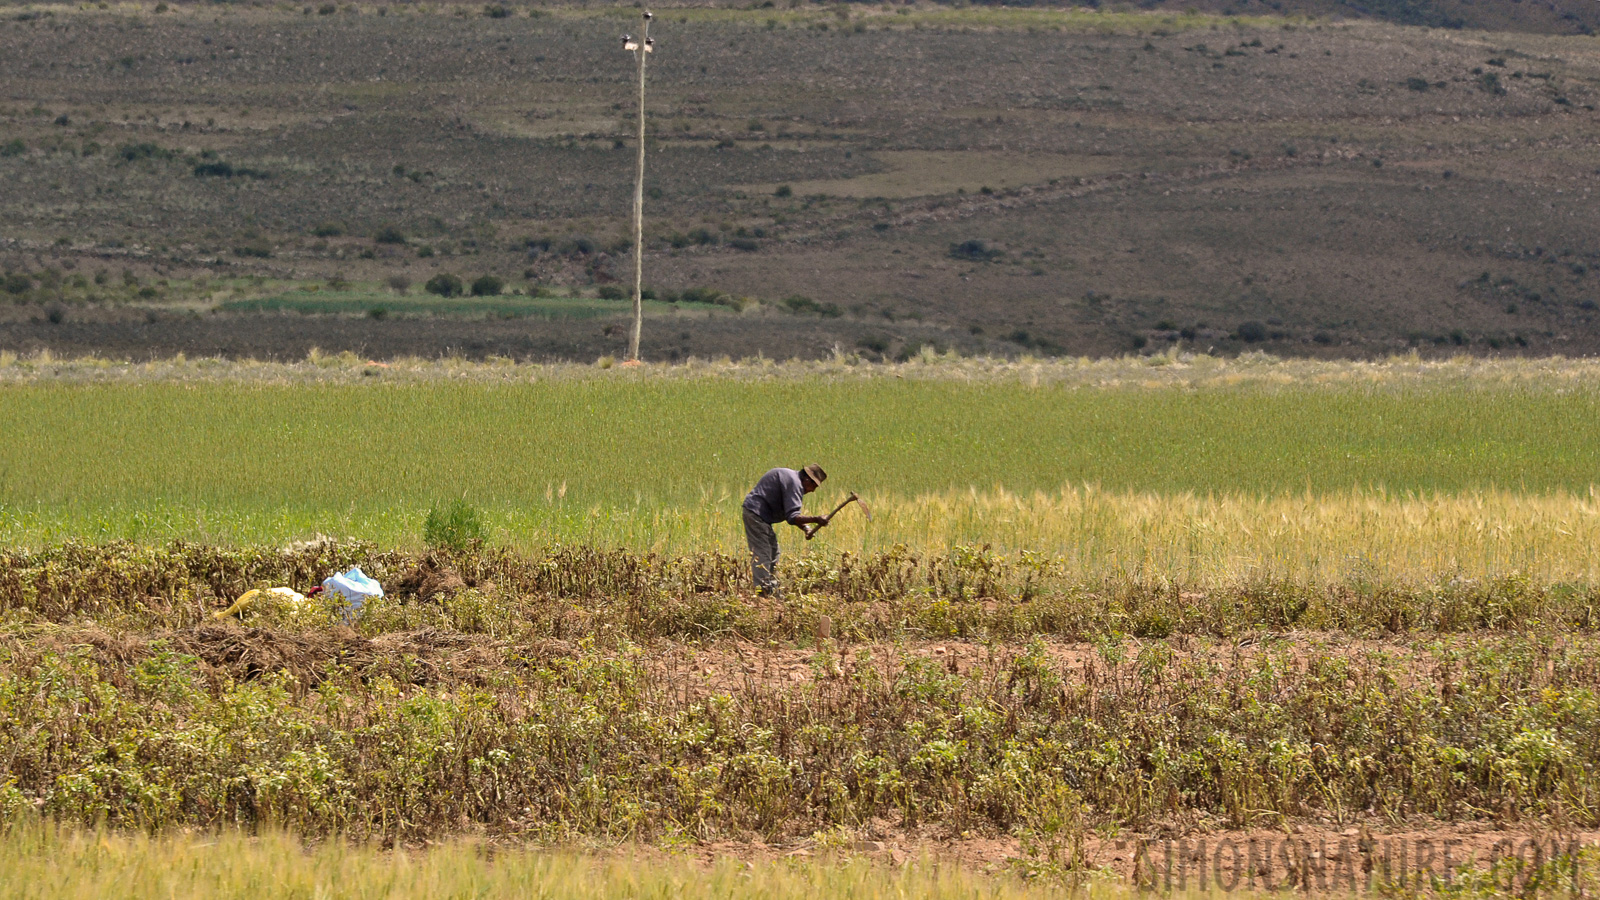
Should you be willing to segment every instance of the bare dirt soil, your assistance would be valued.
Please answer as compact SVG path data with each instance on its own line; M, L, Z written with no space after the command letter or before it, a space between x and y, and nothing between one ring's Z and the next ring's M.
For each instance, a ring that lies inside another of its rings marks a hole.
M1600 53L1590 36L1423 28L1340 20L1216 19L1195 29L1174 16L1107 13L1104 28L1060 25L1038 11L858 8L665 13L656 19L649 108L646 285L661 294L704 289L737 298L746 315L649 324L646 356L819 356L840 348L875 358L933 347L1015 355L1151 353L1168 347L1362 357L1395 353L1600 353L1600 206ZM634 10L556 9L491 18L476 6L269 9L173 5L162 11L40 9L0 20L0 296L24 305L0 327L0 349L136 357L182 353L291 358L314 346L337 353L592 358L621 346L620 323L414 322L319 318L309 323L203 316L215 304L333 280L374 289L399 276L415 291L437 274L501 277L507 290L593 290L631 278L628 220L633 164L633 71L614 44ZM1482 25L1580 31L1593 4L1542 2ZM1369 12L1401 21L1490 14L1479 4L1364 3ZM201 311L199 321L149 312L149 306ZM1253 0L1218 11L1265 15ZM1310 12L1355 14L1332 0Z

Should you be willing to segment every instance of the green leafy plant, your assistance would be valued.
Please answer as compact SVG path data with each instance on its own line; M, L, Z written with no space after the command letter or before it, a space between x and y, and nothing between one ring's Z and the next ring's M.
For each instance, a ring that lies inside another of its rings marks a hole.
M423 537L426 544L431 547L460 551L464 550L473 543L481 543L485 538L485 530L479 511L463 499L455 499L444 510L436 506L430 509L424 522Z

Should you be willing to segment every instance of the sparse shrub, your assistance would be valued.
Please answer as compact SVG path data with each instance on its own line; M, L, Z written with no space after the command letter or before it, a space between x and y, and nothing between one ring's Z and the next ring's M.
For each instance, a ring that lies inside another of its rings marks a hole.
M956 259L985 262L1004 256L1004 251L994 247L982 240L974 239L951 245L948 252L949 256Z
M241 257L252 258L270 258L273 254L271 246L261 241L257 241L239 246L234 249L235 254Z
M381 306L368 309L368 317L376 321L383 321L387 316L388 312L386 308Z
M15 157L23 155L27 149L25 144L19 137L0 145L0 157Z
M117 153L120 158L130 162L148 159L168 159L173 155L171 151L161 147L151 142L142 142L133 144L126 144L119 146Z
M696 303L719 303L724 295L715 289L701 287L687 288L678 295L678 299L683 302Z
M1248 343L1260 342L1267 339L1268 331L1264 323L1252 320L1239 324L1236 333L1238 338Z
M447 273L439 273L432 277L425 285L425 290L429 293L448 298L458 296L463 293L464 286L462 280L457 276Z
M1420 92L1425 92L1430 89L1431 85L1426 79L1418 77L1411 77L1406 80L1406 85L1410 90Z
M691 230L687 233L675 233L668 239L671 246L678 249L689 246L697 246L716 245L720 240L720 236L707 228L702 227Z
M595 253L598 248L594 240L586 235L571 235L561 243L561 253L569 257L583 256Z
M490 4L485 6L484 11L484 16L489 18L500 19L511 17L512 13L507 6L501 4Z
M386 280L387 286L396 293L402 295L406 294L410 289L412 282L410 277L402 273L397 273L389 276Z
M345 226L342 222L334 221L326 221L316 225L312 229L312 234L317 237L331 237L342 236L346 230Z
M755 298L736 296L713 288L697 287L683 290L676 298L677 302L710 304L723 306L743 311L758 302Z
M197 164L194 168L194 176L199 177L220 177L231 178L235 177L246 178L267 179L271 174L263 170L242 166L235 166L225 161L213 161Z
M862 348L878 354L883 354L889 349L890 345L888 338L878 335L866 336L858 340L857 345Z
M383 244L402 244L406 243L406 237L400 229L391 225L386 225L378 229L373 238L376 243Z
M473 296L497 296L501 294L504 287L503 280L493 275L486 274L472 281L470 290Z
M1501 82L1499 75L1493 72L1484 72L1478 76L1478 89L1496 96L1504 96L1508 91Z
M811 313L827 318L833 318L842 315L842 310L834 303L820 303L802 295L793 295L782 300L782 305L793 313Z
M32 289L34 285L33 279L28 275L21 273L12 273L5 276L4 280L0 284L6 292L15 295L20 295L26 293Z
M792 186L786 184L784 185L780 185L774 192L774 196L778 198L791 198L793 194Z
M602 285L597 290L597 295L600 299L609 300L620 300L627 299L628 295L626 291L621 287L617 285Z

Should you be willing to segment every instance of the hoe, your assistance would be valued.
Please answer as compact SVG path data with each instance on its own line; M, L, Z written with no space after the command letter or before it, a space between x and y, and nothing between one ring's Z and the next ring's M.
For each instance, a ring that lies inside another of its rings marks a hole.
M844 500L823 518L823 522L809 527L806 531L806 539L809 540L838 513L846 506L853 502L858 504L868 521L872 521L872 515L869 506L854 492L850 492Z

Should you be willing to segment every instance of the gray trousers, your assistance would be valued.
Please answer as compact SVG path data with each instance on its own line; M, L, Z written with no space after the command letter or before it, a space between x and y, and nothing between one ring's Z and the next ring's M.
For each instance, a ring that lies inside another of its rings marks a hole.
M776 535L771 525L765 522L756 514L748 510L743 510L743 517L746 539L752 559L752 572L753 580L758 590L768 593L777 593L777 585L774 572L778 554L778 544Z

